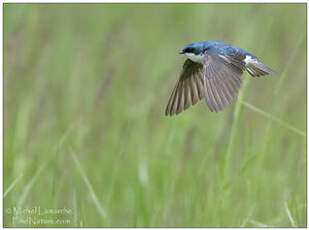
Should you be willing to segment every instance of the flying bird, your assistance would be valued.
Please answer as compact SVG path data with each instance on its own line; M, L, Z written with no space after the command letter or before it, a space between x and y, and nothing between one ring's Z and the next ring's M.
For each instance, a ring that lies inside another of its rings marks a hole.
M165 111L165 115L170 116L180 113L196 103L204 98L208 107L212 112L221 112L225 107L231 103L238 93L241 86L242 80L241 76L245 70L253 77L257 77L270 74L273 75L277 73L262 63L256 56L246 51L223 42L213 41L204 41L206 42L193 43L188 45L183 48L180 54L185 54L188 58L184 63L183 68L177 83L170 97Z

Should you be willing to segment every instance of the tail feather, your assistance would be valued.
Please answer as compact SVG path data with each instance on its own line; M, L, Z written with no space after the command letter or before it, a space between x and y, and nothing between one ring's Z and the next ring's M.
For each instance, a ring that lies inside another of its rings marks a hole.
M253 61L255 62L250 62L249 65L246 66L246 68L249 74L254 77L255 76L262 76L270 74L270 75L274 75L277 73L274 70L268 67L261 62L257 61Z

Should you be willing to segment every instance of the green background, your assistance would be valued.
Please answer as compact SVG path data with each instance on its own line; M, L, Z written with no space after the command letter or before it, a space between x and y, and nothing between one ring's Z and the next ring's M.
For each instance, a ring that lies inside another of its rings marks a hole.
M4 226L107 227L249 227L269 226L276 227L306 227L306 4L4 4ZM277 71L278 75L254 78L245 73L243 87L237 99L221 113L210 113L203 100L178 116L165 117L164 112L169 96L177 80L185 58L177 54L186 44L206 40L223 41L244 49L258 56L264 63ZM42 214L45 209L58 210L58 213ZM71 213L60 213L64 209L68 209Z

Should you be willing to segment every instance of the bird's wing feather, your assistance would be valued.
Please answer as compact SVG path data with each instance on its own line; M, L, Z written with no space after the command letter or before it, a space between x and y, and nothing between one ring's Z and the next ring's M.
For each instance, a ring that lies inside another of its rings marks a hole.
M247 71L252 77L256 77L263 76L270 74L273 75L277 73L275 71L258 60L253 60L253 61L248 63L246 66Z
M189 59L187 59L183 65L183 69L180 75L180 77L170 97L165 111L165 115L171 115L178 114L186 109L192 105L196 104L200 100L204 97L204 82L203 65L194 62Z
M209 50L205 54L204 66L205 82L205 99L208 106L211 111L217 112L222 111L225 107L231 103L233 99L237 94L241 86L242 81L241 76L245 67L245 64L242 60L244 59L242 54L240 52L236 52L231 54L215 51L217 50Z

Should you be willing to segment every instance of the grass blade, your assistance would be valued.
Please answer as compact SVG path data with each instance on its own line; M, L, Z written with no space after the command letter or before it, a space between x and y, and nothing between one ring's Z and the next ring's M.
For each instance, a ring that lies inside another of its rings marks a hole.
M275 88L274 93L277 94L282 87L282 85L288 74L288 71L291 65L295 63L291 60L295 60L296 55L298 55L301 48L302 48L302 44L305 40L307 38L303 37L299 39L296 46L295 47L294 51L291 55L289 61L286 66L284 72L282 73L278 83Z
M233 150L236 134L237 129L240 115L241 103L240 104L242 97L243 99L244 91L248 82L248 81L247 77L244 81L243 88L240 92L238 98L239 96L239 100L237 100L236 104L236 108L235 108L233 120L231 132L230 140L228 145L226 157L224 165L224 174L223 172L224 177L224 181L223 185L225 186L227 182L227 176L229 173L229 167L231 164L230 160L232 151Z
M292 227L297 227L293 218L289 209L288 208L287 202L284 203L284 204L287 215L291 223Z
M264 228L273 227L268 225L255 220L250 220L249 222L254 225L254 227Z
M244 106L260 114L277 123L283 127L292 131L297 134L305 137L305 132L287 123L264 111L246 102L242 101L240 101Z
M75 163L80 174L86 185L89 190L90 194L95 206L97 209L99 213L104 220L106 219L106 214L105 210L100 203L98 198L97 197L93 188L87 176L82 168L82 167L75 154L73 153L72 152L72 156Z
M44 163L37 171L30 181L25 187L24 191L21 196L18 202L18 207L22 207L23 204L25 200L29 194L30 191L34 184L45 167L46 167L46 163Z
M3 198L5 198L10 191L15 187L18 182L23 176L23 174L22 174L18 176L12 183L4 193Z

